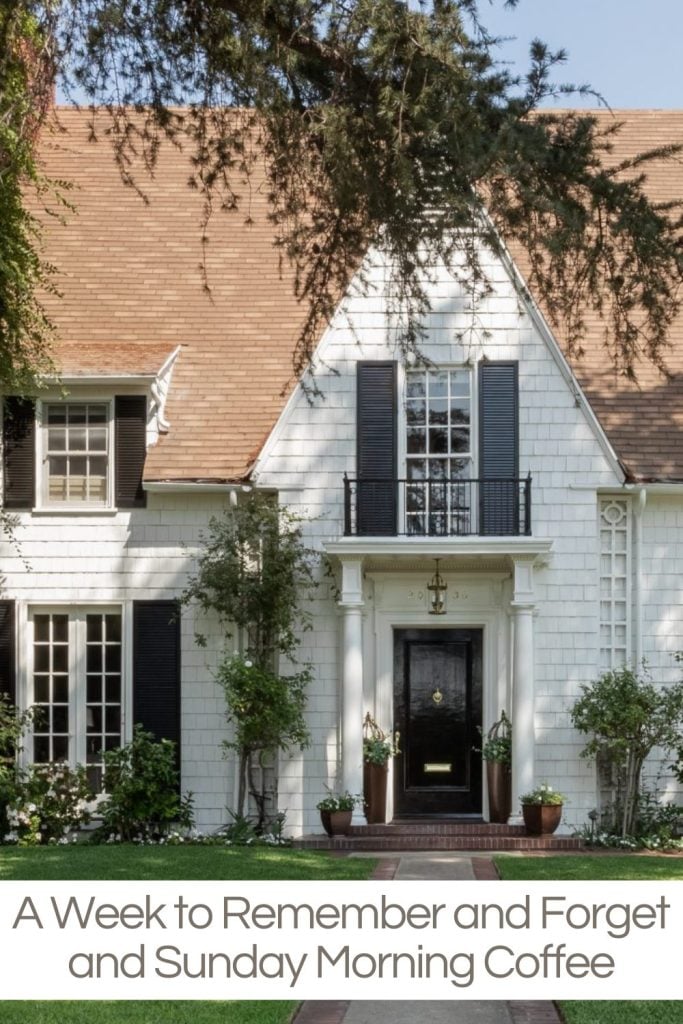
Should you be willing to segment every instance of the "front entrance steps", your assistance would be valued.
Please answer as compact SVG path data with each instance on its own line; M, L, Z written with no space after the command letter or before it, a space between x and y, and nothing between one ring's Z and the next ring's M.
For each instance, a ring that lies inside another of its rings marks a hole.
M447 819L415 819L395 821L387 824L358 826L352 827L347 836L329 838L323 833L304 836L294 841L294 846L298 848L352 852L357 851L427 851L431 850L528 851L565 851L582 849L581 839L564 835L529 836L522 825L513 826Z

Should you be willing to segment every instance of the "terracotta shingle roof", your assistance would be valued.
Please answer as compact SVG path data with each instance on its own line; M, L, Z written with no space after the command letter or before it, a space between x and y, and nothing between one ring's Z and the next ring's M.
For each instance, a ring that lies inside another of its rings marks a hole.
M582 341L584 356L571 360L572 367L591 404L630 478L634 480L683 481L683 316L679 316L669 335L670 344L664 354L664 361L672 377L668 380L648 361L641 360L635 367L636 383L629 382L623 375L616 372L603 343L604 325L596 314L587 314L586 333ZM591 113L606 123L622 123L621 131L613 137L613 152L608 159L616 163L640 153L671 144L683 144L683 111L663 110L603 110ZM646 189L650 198L658 202L683 198L683 155L671 160L661 160L642 166L647 178ZM523 273L525 263L523 254L512 251Z
M293 295L292 275L285 263L281 268L267 211L266 195L257 178L243 188L243 201L238 213L217 211L209 224L206 263L210 293L203 288L201 234L202 198L186 185L192 169L188 155L169 145L163 146L153 180L141 169L136 179L150 201L145 204L132 188L123 187L108 141L89 142L88 112L60 108L57 115L64 132L46 133L41 146L45 170L51 177L69 180L76 186L69 196L77 209L63 228L50 217L46 225L48 258L58 267L61 298L45 299L72 371L74 352L80 353L83 371L99 365L107 373L126 367L157 370L176 345L181 347L165 412L172 428L148 454L144 476L149 480L173 479L230 481L243 479L277 419L292 381L292 352L306 312Z
M58 342L54 345L53 356L56 370L62 378L73 379L95 375L119 378L132 377L155 377L171 357L176 349L168 344L143 343L97 344Z
M206 263L211 294L205 292L200 271L202 198L186 186L191 169L187 154L165 145L152 181L140 171L139 182L151 201L147 204L122 184L108 142L89 143L88 113L62 109L58 116L65 133L46 135L42 148L47 174L76 183L72 198L78 210L65 227L47 221L48 256L59 267L61 299L46 299L58 330L64 369L110 373L155 372L174 348L181 345L166 410L172 429L149 453L145 471L147 480L243 480L277 419L292 381L292 352L306 312L293 296L293 277L285 261L280 265L262 181L245 182L239 212L217 212L210 224ZM583 345L586 355L572 365L615 449L632 479L683 480L683 317L675 324L666 361L673 375L669 382L647 362L637 365L637 385L615 374L602 343L602 324L592 316ZM683 142L683 111L618 111L597 116L625 122L615 141L614 160L671 142ZM656 200L683 195L683 165L678 161L648 167L648 189Z

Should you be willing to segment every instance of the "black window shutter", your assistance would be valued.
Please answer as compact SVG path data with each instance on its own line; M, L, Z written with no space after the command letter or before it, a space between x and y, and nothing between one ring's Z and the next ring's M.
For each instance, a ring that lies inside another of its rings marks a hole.
M115 477L116 505L121 508L144 507L146 503L146 494L142 486L142 480L146 448L147 401L144 395L115 396Z
M357 363L357 531L358 535L393 536L397 531L397 366L395 361L362 362Z
M0 605L0 694L8 696L13 705L16 701L16 675L15 652L15 602L10 600L1 600Z
M168 739L176 743L178 765L180 756L180 607L177 601L134 601L133 606L133 712L134 722L153 734L157 740Z
M12 510L31 509L35 506L35 403L31 400L15 397L5 397L3 408L3 462L4 484L4 507Z
M519 463L518 366L517 362L482 362L479 367L479 421L480 533L486 535L516 535L519 531Z

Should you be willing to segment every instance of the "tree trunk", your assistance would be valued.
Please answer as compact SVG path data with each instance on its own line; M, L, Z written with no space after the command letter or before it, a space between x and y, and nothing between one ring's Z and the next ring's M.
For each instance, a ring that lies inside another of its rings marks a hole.
M247 791L247 767L249 756L248 751L243 748L239 751L238 771L239 775L238 780L238 803L236 812L239 818L244 817Z
M624 794L624 804L622 816L622 837L633 834L636 820L640 787L640 777L644 758L633 751L629 751L626 768L626 782Z
M250 756L247 763L247 767L249 784L249 791L256 804L257 814L256 832L260 834L264 831L265 817L265 794L256 782L252 757Z

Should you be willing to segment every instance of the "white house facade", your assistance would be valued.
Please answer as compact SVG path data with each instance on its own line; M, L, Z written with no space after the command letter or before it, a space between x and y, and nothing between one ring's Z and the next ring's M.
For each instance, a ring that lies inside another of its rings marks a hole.
M279 759L278 802L294 835L321 831L316 805L328 787L362 790L362 722L368 710L384 730L399 730L401 754L391 762L388 819L487 821L489 815L480 738L504 710L513 722L513 823L520 794L545 781L567 794L564 830L583 824L602 798L594 765L579 756L584 742L570 724L569 711L581 688L606 669L645 660L663 685L678 677L674 654L683 647L683 436L676 389L646 370L638 393L587 366L570 365L540 310L522 293L514 264L488 258L491 293L472 315L459 285L444 271L432 283L423 363L402 363L395 352L379 253L369 255L371 287L363 293L352 284L318 345L313 372L322 397L311 402L289 371L301 313L278 269L264 219L252 231L225 221L211 268L217 285L209 298L194 276L196 219L183 202L184 172L160 173L149 208L122 189L107 153L96 153L82 177L81 224L50 235L54 262L65 269L65 299L56 309L59 376L34 401L4 397L3 508L16 519L14 538L2 542L0 681L18 705L43 707L42 724L26 742L27 760L86 762L94 789L100 784L101 751L129 740L135 722L178 742L183 790L192 790L200 828L222 826L235 802L235 768L222 754L228 735L223 697L212 676L225 640L216 623L198 622L192 606L178 606L211 516L262 488L305 519L304 539L324 557L311 630L303 634L300 655L314 668L306 707L312 745ZM66 140L46 156L62 174L78 177L87 132L73 113ZM674 337L673 359L683 359L683 338ZM662 777L659 791L674 797L672 780ZM210 637L206 650L194 642L198 629Z

